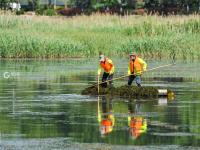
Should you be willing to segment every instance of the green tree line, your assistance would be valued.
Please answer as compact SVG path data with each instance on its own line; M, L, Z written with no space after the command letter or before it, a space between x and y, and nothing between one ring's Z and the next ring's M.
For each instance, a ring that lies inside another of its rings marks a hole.
M80 0L68 0L68 4L82 9L106 9L108 10L113 8L121 10L126 9L137 9L144 8L149 9L149 8L153 9L164 8L162 9L169 8L174 8L185 9L188 11L190 11L190 9L194 9L198 11L200 10L200 0L84 0L86 1Z
M60 0L64 3L65 7L76 8L77 8L83 11L87 10L94 11L100 11L98 10L107 11L116 11L120 12L130 10L139 9L143 9L153 11L166 11L170 12L175 11L179 11L183 10L187 12L192 12L196 11L196 12L200 11L200 0ZM39 8L42 0L27 0L28 4L30 5L32 10L35 10ZM5 9L9 2L22 2L19 0L0 0L0 7L1 9ZM55 6L56 0L47 0L49 1L45 1L46 5L50 7L51 6Z

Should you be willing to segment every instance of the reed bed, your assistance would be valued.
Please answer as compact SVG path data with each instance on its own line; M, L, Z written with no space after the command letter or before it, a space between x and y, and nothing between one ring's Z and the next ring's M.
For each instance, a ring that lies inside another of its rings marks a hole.
M133 51L146 58L155 58L160 59L164 58L179 59L200 59L200 19L199 15L181 16L170 16L166 17L158 16L122 16L94 14L90 16L78 16L70 18L38 16L24 16L2 15L0 17L0 56L3 58L54 58L77 57L93 57L98 55L98 51L103 51L106 55L113 56L124 56Z

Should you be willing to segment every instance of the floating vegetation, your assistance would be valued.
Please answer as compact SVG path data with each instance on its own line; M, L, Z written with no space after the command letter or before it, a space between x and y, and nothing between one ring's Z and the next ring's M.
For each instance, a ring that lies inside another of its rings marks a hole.
M82 95L104 95L117 96L127 98L157 98L159 95L158 88L154 87L144 87L130 86L126 85L124 86L108 88L104 88L100 87L99 89L99 93L98 94L98 90L97 86L92 86L87 88L82 91ZM168 91L171 92L170 90L166 90ZM166 94L167 97L168 93L168 92Z

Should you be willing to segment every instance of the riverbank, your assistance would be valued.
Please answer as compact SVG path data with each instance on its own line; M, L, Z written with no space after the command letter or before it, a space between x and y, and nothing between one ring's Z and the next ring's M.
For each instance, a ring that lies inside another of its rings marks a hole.
M133 50L143 57L160 59L164 58L179 59L200 59L200 19L199 15L181 16L170 16L166 17L158 16L123 16L125 17L106 15L95 14L90 16L79 16L71 18L58 17L20 16L4 15L0 16L0 54L1 58L56 58L79 57L86 57L97 56L100 50L109 56L126 56L129 52Z

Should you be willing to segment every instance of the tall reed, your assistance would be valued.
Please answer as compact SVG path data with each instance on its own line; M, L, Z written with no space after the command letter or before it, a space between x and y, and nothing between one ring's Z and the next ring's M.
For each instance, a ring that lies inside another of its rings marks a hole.
M117 16L96 14L89 16L77 16L72 18L28 16L0 16L0 55L4 58L50 58L73 57L92 57L98 55L98 51L101 50L106 54L112 56L124 56L133 51L144 57L162 59L160 58L187 59L195 59L200 58L200 18L198 15L182 16L170 16L166 17L158 16Z

